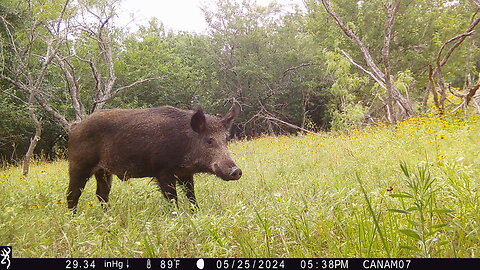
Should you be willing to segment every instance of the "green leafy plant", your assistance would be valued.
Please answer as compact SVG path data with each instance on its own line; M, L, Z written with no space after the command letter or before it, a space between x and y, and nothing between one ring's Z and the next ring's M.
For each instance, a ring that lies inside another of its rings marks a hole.
M357 171L356 176L356 178L360 186L362 194L364 195L365 200L367 203L369 213L371 214L375 225L376 232L378 232L378 234L383 245L383 247L388 257L391 257L390 252L385 236L384 238L384 233L382 232L382 228L375 212L373 209L372 204L364 187L364 185L360 178L360 177Z
M404 180L406 184L407 191L391 194L392 197L400 199L402 204L402 209L389 209L389 211L403 214L411 227L399 229L400 233L415 241L418 245L402 245L401 247L414 251L416 256L431 257L434 255L437 248L448 243L448 241L442 241L439 235L441 231L449 227L448 222L443 222L441 216L454 211L452 210L437 207L435 199L439 189L435 185L437 178L432 176L430 172L428 162L417 167L417 173L412 173L409 169L406 163L402 160L400 166L405 177Z

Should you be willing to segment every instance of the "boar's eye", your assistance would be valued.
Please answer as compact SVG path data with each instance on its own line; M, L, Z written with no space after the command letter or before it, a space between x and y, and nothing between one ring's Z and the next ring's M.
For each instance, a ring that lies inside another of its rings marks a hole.
M214 138L207 138L209 139L205 139L207 140L205 141L207 146L210 147L214 146L215 141Z

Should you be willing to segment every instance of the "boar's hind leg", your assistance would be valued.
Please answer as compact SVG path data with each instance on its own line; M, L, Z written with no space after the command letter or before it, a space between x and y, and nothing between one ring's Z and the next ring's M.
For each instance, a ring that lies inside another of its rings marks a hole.
M179 183L184 187L186 194L187 197L189 201L193 208L194 209L198 209L198 205L196 199L194 189L194 184L193 175L189 174L191 175L177 175Z
M160 189L165 197L169 202L173 202L177 205L177 200L176 183L174 175L170 173L164 173L162 174L161 174L155 178L158 184Z
M96 172L95 173L95 177L97 181L96 195L99 200L104 208L106 207L109 200L109 194L111 189L112 181L112 174L104 169L101 169Z

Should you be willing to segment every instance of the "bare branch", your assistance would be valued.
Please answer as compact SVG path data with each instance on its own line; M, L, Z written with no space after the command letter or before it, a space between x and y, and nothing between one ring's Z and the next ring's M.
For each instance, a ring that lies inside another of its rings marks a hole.
M41 138L42 128L42 124L40 119L36 116L34 107L35 95L35 91L31 91L30 94L28 102L28 111L30 118L34 124L35 128L35 133L33 137L31 139L29 147L23 161L23 175L27 175L29 171L30 160L32 156L37 144L40 140Z
M469 89L468 90L466 94L459 94L462 98L463 96L463 102L457 107L453 110L452 109L452 113L457 112L459 109L464 108L466 109L471 100L476 96L477 92L480 88L480 72L479 75L478 82ZM478 110L476 102L474 105Z
M387 9L387 16L385 24L385 32L383 49L382 50L383 60L385 67L385 73L381 71L378 67L364 44L357 35L344 24L330 6L330 0L322 0L325 9L330 16L333 17L337 24L347 36L356 43L363 55L365 62L371 71L367 73L379 83L388 93L390 98L397 102L401 109L405 112L407 116L411 116L415 114L412 106L408 100L396 88L390 80L389 53L389 48L394 20L397 11L401 1L399 0L394 5L391 0L386 7ZM358 67L361 67L360 65L355 63L349 56L348 59ZM367 69L362 67L362 70L366 71Z
M95 82L95 90L98 96L99 94L103 95L103 89L102 84L103 86L102 78L95 64L92 60L82 58L77 55L75 55L75 58L79 59L79 60L89 64L91 71L93 78L94 76Z
M59 16L58 22L57 25L57 32L61 32L60 31L61 20L62 20L65 13L70 0L66 0L61 12Z
M384 45L383 43L382 53L384 65L386 70L389 70L390 47L390 43L392 34L392 31L395 19L395 16L399 8L400 4L400 0L398 0L396 4L393 4L392 1L388 1L387 11L387 15L385 23L384 34Z
M476 4L479 9L480 9L480 0L474 0L472 1Z
M314 65L316 64L312 63L302 63L302 64L295 66L290 67L283 71L283 75L282 78L284 78L288 72L298 69L309 66Z
M26 101L11 93L8 92L15 87L13 87L13 86L8 89L1 89L0 87L0 91L14 99L20 102L25 105L28 105L27 101Z
M435 106L438 108L440 108L440 102L438 97L438 93L436 87L435 81L434 78L434 74L432 65L429 65L429 77L430 87L433 95Z
M48 99L47 101L44 97L37 93L35 97L36 101L40 104L45 111L49 112L62 127L63 128L67 131L68 131L70 127L70 123L69 122L65 117L49 104Z
M392 31L395 19L395 16L400 4L400 0L394 5L391 0L386 4L386 17L384 29L384 41L382 51L382 60L383 62L385 75L384 80L388 92L392 92L392 83L390 77L391 76L390 71L390 44L392 35Z
M0 73L0 78L1 78L16 86L20 89L24 91L26 91L28 89L26 85L25 85L20 81L14 80L8 76L7 76L2 73Z
M290 67L283 71L282 75L279 81L280 81L281 84L287 76L289 72L305 67L319 65L315 63L302 63L298 65ZM266 84L270 91L269 92L268 98L273 95L275 95L276 90L279 88L280 87L278 87L274 89L271 88L268 82L266 82Z
M17 48L15 41L15 39L12 33L11 32L10 28L13 28L13 26L6 20L4 16L0 16L0 17L2 21L5 26L4 30L5 30L9 38L10 44L12 47L12 48L16 55L20 55L20 54Z
M160 80L165 78L168 76L162 76L158 77L153 77L140 80L132 83L128 85L124 86L118 88L113 91L112 91L111 95L113 96L117 94L119 92L126 89L130 88L139 84L155 80Z
M320 134L303 128L298 126L284 121L273 116L269 114L261 114L257 115L268 120L272 120L280 123L289 127L300 130L307 133L316 135L320 135Z
M329 14L333 17L337 24L346 35L352 40L356 43L363 55L368 67L372 70L376 77L384 81L385 77L382 71L378 68L368 50L364 44L357 35L344 24L333 10L330 5L330 0L322 0L322 2L328 14Z
M81 103L79 95L80 95L80 87L74 73L73 74L74 68L71 73L69 69L68 70L67 64L71 66L64 57L63 61L59 54L56 54L55 57L59 66L62 71L69 86L69 93L72 100L72 106L74 110L75 114L76 121L80 121L85 117L85 113L83 104Z
M450 84L448 87L449 92L453 95L460 98L463 98L467 95L456 91L450 87Z
M480 18L477 18L472 24L466 32L456 36L443 43L437 54L437 59L436 57L437 65L437 66L441 66L440 67L444 66L455 49L464 41L466 37L473 35L476 32L472 29L480 22ZM457 40L457 41L447 52L441 61L440 62L440 58L445 47L450 43Z
M446 96L446 88L445 83L442 72L442 68L447 62L449 58L455 49L459 47L466 38L467 37L472 35L475 33L474 29L480 22L480 18L476 18L478 19L473 20L468 29L463 33L451 38L442 44L437 54L436 59L436 67L434 73L438 79L438 84L440 88L440 93L441 95L438 106L439 110L443 110L445 104ZM448 50L444 57L440 61L444 48L445 50L446 46L455 41L456 41L452 47ZM458 106L455 110L459 110Z
M468 104L472 98L476 95L477 92L480 87L480 74L479 72L479 77L477 83L471 87L468 91L468 92L466 96L466 105L468 105Z
M54 48L53 40L49 40L48 42L47 40L47 46L45 58L42 64L39 75L38 75L34 85L33 84L33 89L37 90L40 86L40 85L43 81L46 71L52 60L56 51L59 48L55 47Z
M105 98L101 100L98 100L94 101L94 108L96 104L100 104L105 103L112 98L121 91L135 86L143 83L155 80L160 80L165 78L168 76L161 76L159 77L153 77L144 79L137 81L134 82L128 85L120 87L114 90L109 94L105 95Z
M386 90L386 87L384 81L383 81L374 74L359 64L354 61L345 51L341 50L341 51L348 60L354 65L373 78L382 88Z
M114 68L114 62L111 36L108 35L109 33L108 25L115 14L106 6L102 6L97 10L93 11L87 7L83 7L89 14L95 17L96 22L92 25L84 24L80 23L80 30L88 34L91 39L95 40L100 51L100 58L101 64L107 66L107 74L102 74L101 69L98 67L97 62L90 60L77 57L80 60L89 64L91 71L96 83L95 92L95 96L92 111L94 111L102 108L106 101L110 99L114 95L112 92L117 79Z

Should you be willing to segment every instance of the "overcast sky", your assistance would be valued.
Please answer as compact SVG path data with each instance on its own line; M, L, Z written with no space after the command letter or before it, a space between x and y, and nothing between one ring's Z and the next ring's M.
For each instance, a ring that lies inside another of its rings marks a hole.
M201 33L205 30L206 26L200 7L203 4L212 5L216 1L202 0L125 0L121 3L118 21L122 26L126 26L132 30L136 29L138 24L144 25L153 17L157 17L159 21L163 22L164 26L168 29L176 31L185 31ZM296 3L303 7L303 0L276 0L277 3L286 4ZM266 5L273 0L256 0L259 5ZM132 23L132 13L134 21ZM236 0L240 2L242 0Z

